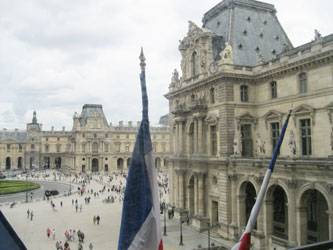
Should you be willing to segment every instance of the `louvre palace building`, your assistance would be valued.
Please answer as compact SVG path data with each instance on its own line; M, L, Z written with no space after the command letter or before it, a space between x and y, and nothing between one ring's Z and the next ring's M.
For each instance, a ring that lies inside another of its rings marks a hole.
M190 21L187 35L181 40L178 48L181 54L181 72L174 70L168 92L165 96L169 101L170 138L171 156L167 159L169 175L170 195L170 205L175 207L176 216L190 215L192 227L200 231L206 230L208 221L213 229L222 238L237 242L243 232L269 164L283 124L291 108L292 113L282 146L252 235L252 249L284 249L305 244L333 239L333 39L333 35L323 36L315 29L314 40L295 48L277 19L275 7L271 4L250 0L224 0L204 14L202 28Z
M76 111L73 117L73 127L71 131L65 131L65 127L60 131L55 131L52 126L51 131L44 131L41 124L37 122L37 115L34 111L32 122L27 124L26 131L20 131L16 129L12 131L4 129L0 132L0 170L29 169L33 168L42 169L60 169L71 173L92 172L127 172L135 142L137 132L141 122L134 124L130 121L125 126L121 120L117 126L108 123L103 111L102 105L90 104L85 104L80 115ZM160 121L161 125L150 128L152 142L155 158L155 164L157 168L162 169L166 166L165 163L166 156L169 155L169 137L168 116L163 116Z

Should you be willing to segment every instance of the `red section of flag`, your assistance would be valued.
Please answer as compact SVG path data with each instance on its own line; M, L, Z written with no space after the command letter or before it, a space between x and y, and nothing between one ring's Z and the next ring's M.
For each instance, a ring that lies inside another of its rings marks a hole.
M251 240L251 233L247 233L243 235L239 249L240 250L250 250Z
M161 239L158 250L163 250L163 243Z

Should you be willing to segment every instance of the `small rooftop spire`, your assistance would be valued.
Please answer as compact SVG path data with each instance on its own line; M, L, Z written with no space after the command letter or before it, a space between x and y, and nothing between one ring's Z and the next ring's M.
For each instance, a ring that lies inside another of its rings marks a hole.
M146 65L145 61L146 59L143 52L143 47L141 47L141 51L139 59L140 59L140 61L141 71L145 71L145 67Z
M36 110L35 112L34 110L33 115L32 123L37 123Z

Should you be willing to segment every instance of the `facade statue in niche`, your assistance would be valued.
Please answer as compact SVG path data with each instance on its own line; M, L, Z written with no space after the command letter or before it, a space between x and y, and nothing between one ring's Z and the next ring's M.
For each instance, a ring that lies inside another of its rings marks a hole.
M220 54L221 60L221 64L229 64L227 63L231 64L233 63L233 59L232 48L227 41L226 43L225 41L225 48Z
M78 118L79 116L77 112L75 112L73 118Z
M236 134L235 133L233 144L234 154L232 155L236 156L240 156L241 154L241 152L239 140Z
M174 72L172 74L171 82L170 86L173 87L180 87L179 84L180 83L179 74L177 70L178 69L174 69Z
M290 133L289 142L288 140L288 145L292 154L292 155L296 155L296 145L294 132L291 129Z
M264 155L265 155L265 141L261 139L260 134L257 134L257 153L259 156Z

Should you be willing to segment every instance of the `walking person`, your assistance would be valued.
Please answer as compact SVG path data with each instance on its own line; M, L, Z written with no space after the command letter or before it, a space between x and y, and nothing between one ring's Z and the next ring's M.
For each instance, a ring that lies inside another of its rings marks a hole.
M78 244L78 250L82 250L83 248L82 244L81 243L80 241Z
M98 226L99 224L100 220L100 216L98 215L97 215L96 219L97 221Z
M51 232L51 231L48 227L47 229L47 236L49 239Z
M28 208L27 213L27 218L29 219L30 212Z
M52 229L52 236L53 240L55 240L55 236L56 234L55 229Z
M93 250L93 244L91 242L89 245L89 250Z
M30 212L30 216L31 222L33 219L33 214L34 216L33 211Z
M82 212L82 204L80 204L80 212Z
M96 224L96 216L94 216L93 219L93 223Z

